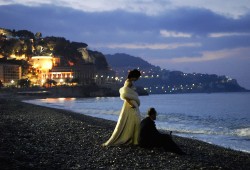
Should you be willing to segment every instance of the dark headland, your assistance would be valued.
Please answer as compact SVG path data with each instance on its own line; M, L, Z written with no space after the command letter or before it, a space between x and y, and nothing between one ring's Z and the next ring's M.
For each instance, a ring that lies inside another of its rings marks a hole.
M220 147L195 140L174 136L173 138L188 155L181 156L171 153L167 153L160 149L155 149L149 150L134 146L124 146L104 148L100 145L107 140L111 134L116 122L91 117L63 110L49 108L23 103L15 99L0 98L0 169L250 169L250 154Z

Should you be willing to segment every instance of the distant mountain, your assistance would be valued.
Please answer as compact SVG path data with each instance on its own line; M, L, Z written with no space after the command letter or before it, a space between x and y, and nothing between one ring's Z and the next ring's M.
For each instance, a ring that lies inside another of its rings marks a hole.
M116 68L122 67L125 68L143 68L149 68L154 67L153 65L144 60L139 57L130 56L130 55L122 53L118 53L114 55L105 55L107 61L110 66Z
M107 61L109 66L114 70L119 78L125 80L127 75L128 71L136 68L140 70L142 74L141 78L135 83L139 86L141 86L150 93L156 94L169 93L202 93L207 92L205 93L216 92L229 92L248 91L237 84L237 80L236 80L226 76L219 76L214 74L210 74L191 73L193 74L188 73L184 73L180 71L170 71L153 65L142 59L141 58L122 53L118 53L113 55L105 55Z

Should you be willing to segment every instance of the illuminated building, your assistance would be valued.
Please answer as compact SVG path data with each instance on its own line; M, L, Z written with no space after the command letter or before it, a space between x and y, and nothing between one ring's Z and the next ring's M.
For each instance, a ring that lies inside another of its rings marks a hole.
M21 66L13 64L4 63L0 63L0 78L1 82L5 85L3 86L9 86L16 85L19 79L21 79L21 77L22 71Z
M37 84L44 85L44 84L48 79L56 81L58 85L62 85L67 84L67 81L70 80L74 79L78 79L80 84L91 84L94 80L94 76L96 71L95 66L94 64L90 63L83 63L75 65L67 66L60 66L60 57L44 56L35 56L33 57L32 58L32 62L33 68L35 68L37 72L38 75Z
M39 70L43 71L47 71L51 69L53 65L53 60L51 56L33 56L32 59L33 67Z
M73 77L73 72L71 67L53 67L50 71L45 74L42 74L42 81L44 82L48 79L54 80L55 81L61 85L66 84L66 79L67 79L71 80Z
M38 77L38 78L36 82L32 82L32 83L42 85L46 82L45 81L43 77L49 77L47 76L48 74L50 69L52 69L53 65L53 61L52 56L34 56L31 58L31 62L34 69L35 67Z

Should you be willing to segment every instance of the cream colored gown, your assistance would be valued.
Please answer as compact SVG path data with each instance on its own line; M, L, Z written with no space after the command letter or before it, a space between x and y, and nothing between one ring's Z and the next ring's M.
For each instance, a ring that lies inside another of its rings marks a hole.
M130 87L128 85L128 81L125 81L124 86L119 90L121 99L125 101L122 108L115 128L109 140L102 145L105 146L112 146L124 144L130 144L137 145L138 143L139 132L140 124L140 114L139 109L140 101L138 97L138 95L133 87L134 86ZM131 108L131 107L128 102L124 99L125 97L131 100L132 103L134 104L135 108Z

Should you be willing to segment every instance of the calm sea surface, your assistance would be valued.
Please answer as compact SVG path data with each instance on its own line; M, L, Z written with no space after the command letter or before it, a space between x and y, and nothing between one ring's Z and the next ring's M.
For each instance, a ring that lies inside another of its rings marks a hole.
M140 109L142 118L146 116L146 113L149 107L155 107L158 113L156 124L157 128L170 131L173 131L173 134L186 137L197 139L210 143L237 150L239 150L250 153L250 93L214 93L210 94L194 94L158 95L140 96L141 104ZM26 100L25 102L50 107L64 109L96 117L117 121L123 102L119 97L97 97L95 98L52 98L32 100Z

